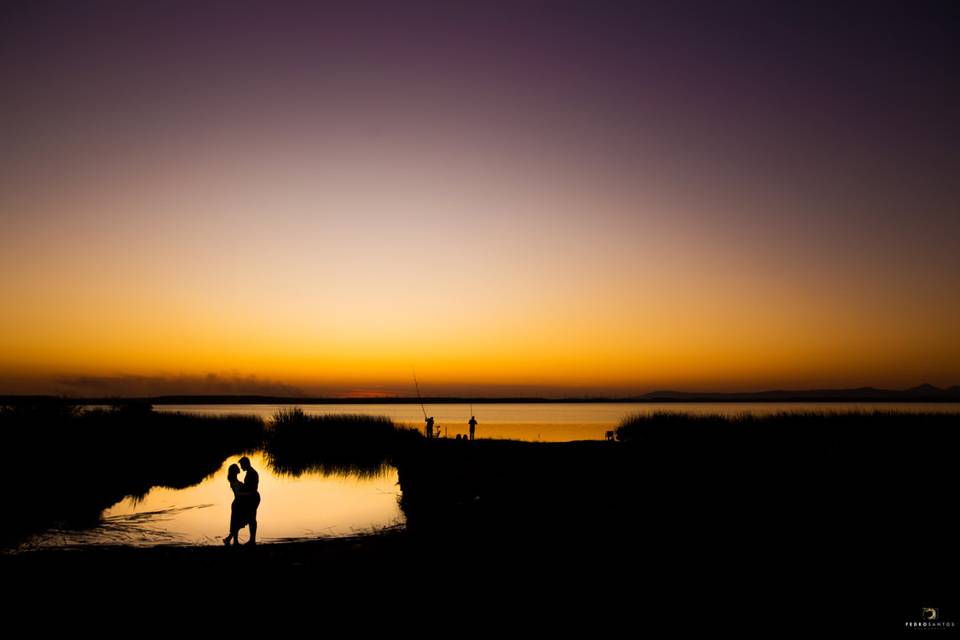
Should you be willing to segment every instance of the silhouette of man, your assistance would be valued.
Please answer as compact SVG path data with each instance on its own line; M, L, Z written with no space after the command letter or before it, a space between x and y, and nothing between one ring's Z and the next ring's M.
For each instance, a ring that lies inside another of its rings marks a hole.
M250 545L256 545L257 520L256 515L261 499L258 489L259 485L259 474L252 466L248 457L244 456L239 461L239 465L245 473L243 484L245 492L249 494L248 500L250 501L248 507L250 511L250 519L249 523L250 535L250 540L245 544Z
M428 439L433 438L434 422L434 417L429 417L425 419L426 425L426 435Z
M471 418L468 423L469 425L469 441L473 441L475 437L475 430L477 423L475 416L471 416Z

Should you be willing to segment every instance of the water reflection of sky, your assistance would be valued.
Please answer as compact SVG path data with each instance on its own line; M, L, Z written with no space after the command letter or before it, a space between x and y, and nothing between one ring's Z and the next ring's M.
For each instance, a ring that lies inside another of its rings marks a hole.
M403 516L398 504L399 488L396 469L390 467L379 477L364 479L353 477L325 477L317 473L308 473L296 478L275 474L260 453L249 455L254 468L259 472L262 501L258 513L258 541L268 542L291 538L349 535L403 523ZM236 456L225 461L216 473L197 485L179 490L155 486L143 499L126 498L103 512L102 526L86 531L51 531L35 537L27 546L52 546L98 544L219 544L228 531L232 496L226 477L228 466L238 460ZM250 535L245 528L239 536L244 543Z

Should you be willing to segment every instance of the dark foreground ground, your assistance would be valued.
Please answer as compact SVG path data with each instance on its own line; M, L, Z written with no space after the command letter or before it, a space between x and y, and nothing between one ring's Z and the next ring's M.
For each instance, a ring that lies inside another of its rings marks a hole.
M956 418L866 416L844 421L821 417L738 422L661 417L624 426L617 442L539 443L410 439L390 452L390 462L398 468L407 527L356 538L262 545L256 549L198 548L107 548L35 552L0 556L3 580L20 588L11 596L30 603L92 600L91 606L130 611L119 603L134 600L136 607L201 605L225 612L252 605L255 612L290 615L289 603L307 601L295 614L399 625L450 616L458 624L524 619L551 625L588 621L593 632L695 627L720 632L777 634L798 628L825 633L835 630L899 633L927 607L938 607L942 620L956 620L958 563L955 477L958 435Z

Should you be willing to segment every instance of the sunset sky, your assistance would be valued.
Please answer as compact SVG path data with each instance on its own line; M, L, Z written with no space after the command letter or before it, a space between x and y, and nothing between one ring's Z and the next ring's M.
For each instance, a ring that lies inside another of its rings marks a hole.
M508 2L188 2L10 2L0 15L0 392L86 395L188 393L413 394L413 368L428 395L618 395L662 389L723 390L960 384L960 31L955 2Z

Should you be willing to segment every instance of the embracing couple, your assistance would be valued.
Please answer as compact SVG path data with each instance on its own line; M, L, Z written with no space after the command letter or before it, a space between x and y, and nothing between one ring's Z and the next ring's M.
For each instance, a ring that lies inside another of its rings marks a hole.
M239 459L239 466L232 463L228 469L228 480L234 495L234 499L231 506L230 533L223 541L225 545L238 545L238 533L245 525L250 527L250 539L247 545L256 545L257 524L256 515L261 498L258 490L259 482L259 476L256 470L252 468L249 458L245 456ZM244 480L240 482L239 475L241 467L245 473Z

